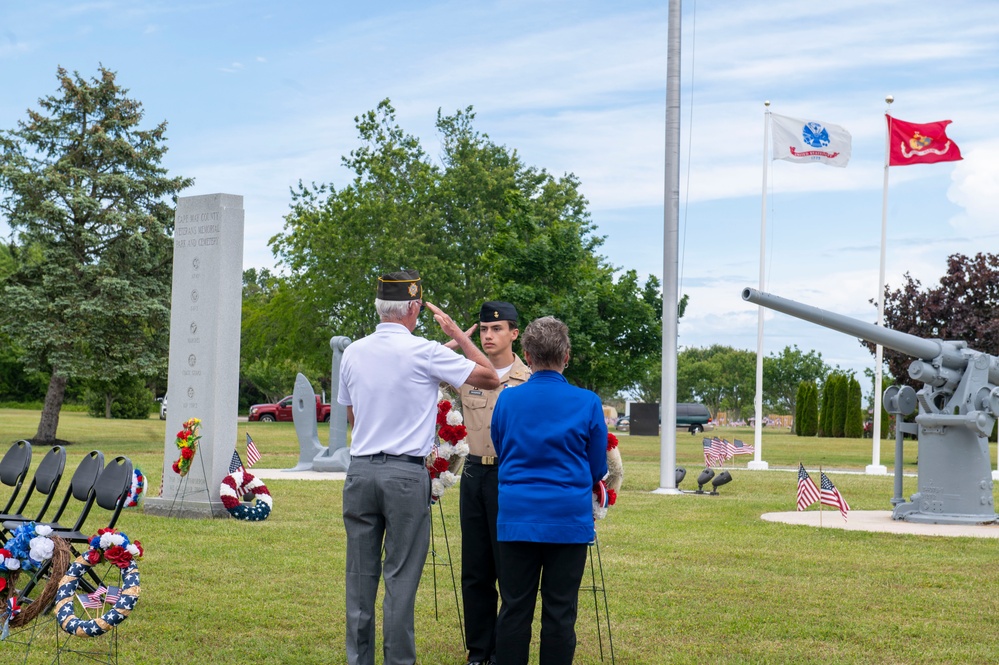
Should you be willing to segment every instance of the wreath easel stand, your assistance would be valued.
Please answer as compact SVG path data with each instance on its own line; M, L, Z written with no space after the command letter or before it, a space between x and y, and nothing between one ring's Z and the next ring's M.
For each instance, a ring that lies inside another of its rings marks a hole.
M189 495L205 494L207 500L211 501L211 495L208 486L208 481L210 477L204 465L204 456L196 453L194 454L198 459L206 485L204 490L187 491L187 485L190 472L182 476L177 490L171 503L168 513L168 517L174 517L175 508L178 512L178 515L182 514L184 506L185 498ZM179 498L180 504L176 505Z
M53 622L55 633L56 655L52 663L60 663L61 654L75 654L84 658L89 661L104 663L108 665L119 665L119 650L118 625L111 626L103 636L95 638L80 638L69 634L60 627L58 620L53 615ZM92 644L96 647L107 636L107 647L89 649L73 648L75 644ZM121 569L114 568L108 572L115 572L111 579L117 578L115 583L119 588L123 588L123 577ZM102 583L107 586L108 579L103 579Z
M438 498L437 504L440 521L440 529L443 535L445 554L439 555L437 549L437 532L434 526L433 506L431 506L431 534L430 545L431 567L433 584L435 619L439 621L437 570L438 566L447 567L450 573L457 616L458 627L462 642L463 649L466 648L462 613L457 584L443 509L442 498Z
M601 663L605 660L602 634L603 626L606 626L608 646L611 663L616 663L615 659L608 602L598 538L595 533L593 542L589 543L588 555L591 578L591 584L579 587L581 591L592 591L594 602L595 618ZM603 620L601 620L601 611L599 594L603 597Z

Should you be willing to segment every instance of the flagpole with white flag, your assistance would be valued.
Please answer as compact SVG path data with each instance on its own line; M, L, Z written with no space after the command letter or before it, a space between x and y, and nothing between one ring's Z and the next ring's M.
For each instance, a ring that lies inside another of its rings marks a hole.
M885 302L884 294L886 275L886 247L889 173L890 155L890 118L886 111L887 122L886 131L883 189L880 260L878 292L878 311L877 326L883 326ZM881 426L883 369L883 345L877 344L876 349L874 394L874 410L872 430L872 464L866 467L866 473L870 475L887 475L887 469L880 461L880 436ZM893 96L889 94L884 98L889 108L893 100Z
M764 470L768 469L768 463L762 460L762 437L763 417L762 413L763 393L763 345L764 323L764 308L761 304L758 308L758 324L756 366L756 386L755 401L754 444L755 448L754 459L747 464L747 468L752 469ZM769 137L770 121L769 101L765 101L762 188L759 281L759 292L765 292L765 252L767 212L767 186Z

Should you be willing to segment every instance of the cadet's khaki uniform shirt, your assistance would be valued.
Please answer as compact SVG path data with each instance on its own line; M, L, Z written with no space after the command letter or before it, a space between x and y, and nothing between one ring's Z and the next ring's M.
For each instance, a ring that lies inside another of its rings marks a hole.
M528 380L531 375L531 371L517 355L510 370L500 378L500 386L493 390L483 390L467 384L462 386L460 392L463 418L467 431L467 440L470 454L483 457L488 457L496 455L491 439L490 424L496 402L501 391L522 384Z

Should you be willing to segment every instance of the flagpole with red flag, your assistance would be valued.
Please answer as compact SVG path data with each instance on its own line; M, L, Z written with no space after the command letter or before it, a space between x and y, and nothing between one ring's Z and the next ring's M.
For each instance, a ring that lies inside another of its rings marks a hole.
M892 118L888 113L894 97L890 94L885 97L885 101L888 106L886 113L887 124L886 131L883 189L880 258L878 296L878 311L877 326L882 327L884 323L884 314L885 302L884 295L886 275L886 247L889 173L890 157L891 125ZM883 373L883 346L877 343L876 349L874 395L874 411L872 429L872 463L866 469L866 473L872 475L887 475L887 469L880 461L880 444Z

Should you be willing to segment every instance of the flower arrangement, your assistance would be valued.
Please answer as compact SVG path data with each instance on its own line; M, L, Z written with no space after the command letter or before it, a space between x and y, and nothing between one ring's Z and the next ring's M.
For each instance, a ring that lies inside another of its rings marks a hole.
M129 494L125 504L126 507L134 507L138 506L140 500L145 487L145 479L140 469L136 467L133 471L133 476Z
M183 429L177 434L175 442L180 452L180 458L173 463L173 467L174 472L182 476L186 476L190 469L192 460L197 450L197 444L201 437L199 433L201 421L196 418L191 418L182 424Z
M609 507L615 505L623 480L623 464L619 448L619 442L616 436L608 432L607 456L608 474L593 487L593 514L595 519L603 519L607 514Z
M457 482L465 459L469 452L469 448L465 440L467 433L461 413L452 407L452 403L441 395L438 405L437 424L437 440L426 460L426 465L431 477L432 502L436 502L446 490Z
M82 555L89 565L95 565L104 560L124 570L135 560L141 559L144 553L140 540L131 542L127 535L112 528L102 528L89 541L90 549Z
M71 552L67 542L55 534L51 526L30 522L19 525L0 550L0 622L0 641L7 639L11 628L20 628L31 622L50 606L55 597L58 585L70 562ZM41 592L22 608L19 593L15 586L21 570L33 571L39 569L47 563L52 563L48 573L49 578Z
M49 537L52 533L52 528L46 525L31 522L20 525L14 532L12 536L4 545L0 552L2 559L0 566L0 573L10 573L22 570L37 570L46 560L51 559L54 551L54 543ZM7 578L0 578L0 592L6 588Z

